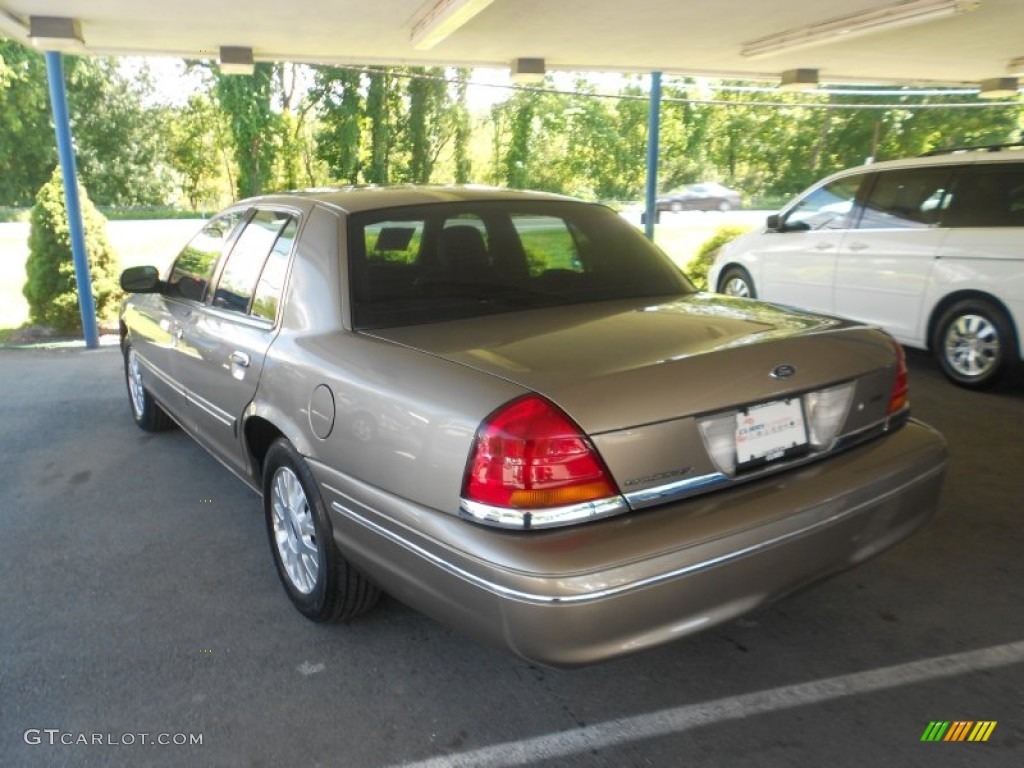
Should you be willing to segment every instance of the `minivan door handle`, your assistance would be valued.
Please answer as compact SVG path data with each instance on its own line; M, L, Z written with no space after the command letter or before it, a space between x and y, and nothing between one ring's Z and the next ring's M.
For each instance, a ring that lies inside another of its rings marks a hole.
M862 251L868 249L869 247L868 243L858 242L854 242L849 245L849 250L856 252Z
M231 363L243 367L249 367L250 363L250 358L248 354L239 351L235 351L230 354L229 359Z

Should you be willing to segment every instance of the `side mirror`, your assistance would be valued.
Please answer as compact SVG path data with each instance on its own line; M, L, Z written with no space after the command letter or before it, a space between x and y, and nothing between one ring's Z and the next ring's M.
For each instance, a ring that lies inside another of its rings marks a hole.
M125 269L120 276L120 287L127 293L157 293L163 288L159 276L159 272L154 266L138 266Z
M773 231L779 231L782 226L782 221L780 215L776 213L768 216L766 220L766 229Z

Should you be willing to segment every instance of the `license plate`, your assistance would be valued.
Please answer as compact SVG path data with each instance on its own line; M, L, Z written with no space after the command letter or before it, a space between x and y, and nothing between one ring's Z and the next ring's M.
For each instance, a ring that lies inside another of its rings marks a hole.
M807 430L800 398L771 402L751 407L736 414L736 436L737 468L743 468L805 453L808 448Z

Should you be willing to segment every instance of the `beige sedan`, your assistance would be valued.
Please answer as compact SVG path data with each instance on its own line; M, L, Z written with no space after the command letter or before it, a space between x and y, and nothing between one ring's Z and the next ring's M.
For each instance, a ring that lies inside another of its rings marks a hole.
M902 350L883 332L860 324L741 299L696 293L669 260L608 208L550 195L464 188L367 188L270 196L240 202L209 222L164 274L148 266L125 271L121 332L131 413L140 428L157 431L176 423L262 496L271 548L285 592L300 612L315 621L347 620L372 607L381 590L465 633L539 663L570 667L627 654L687 636L879 553L926 522L935 510L947 454L941 436L911 418Z

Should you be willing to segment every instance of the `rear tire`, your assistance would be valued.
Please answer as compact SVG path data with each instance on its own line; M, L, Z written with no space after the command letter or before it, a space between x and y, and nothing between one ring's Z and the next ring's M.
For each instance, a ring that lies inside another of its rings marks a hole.
M124 367L130 407L133 419L138 427L148 432L156 432L168 430L174 426L174 422L170 418L156 402L143 384L141 362L136 352L130 344L126 344L124 351Z
M292 604L306 617L317 622L346 621L372 608L379 598L379 589L345 559L335 544L332 527L314 478L305 461L288 441L280 439L272 444L265 457L263 472L263 500L268 537L278 575Z
M957 385L972 389L983 389L992 386L1003 374L1016 354L1016 339L1011 322L1003 311L985 299L968 299L956 303L944 312L937 324L932 342L932 350L944 374Z
M729 266L719 278L718 293L743 298L756 299L757 295L752 278L744 267L734 266Z

